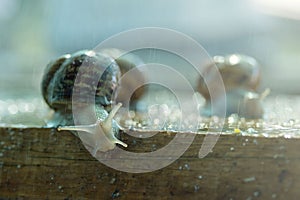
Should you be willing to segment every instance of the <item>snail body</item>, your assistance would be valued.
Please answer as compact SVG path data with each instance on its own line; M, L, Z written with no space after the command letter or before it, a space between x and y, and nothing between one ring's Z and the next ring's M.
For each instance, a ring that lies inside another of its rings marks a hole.
M261 76L259 65L255 59L246 55L233 54L225 57L221 56L215 56L212 64L208 65L203 75L199 80L198 85L198 90L206 100L206 104L201 113L206 116L221 115L221 106L224 99L226 100L226 116L236 113L241 117L252 119L263 118L263 113L262 100L268 91L260 95L257 90L260 82ZM214 80L218 73L221 75L224 84L225 92L225 98L221 92L220 92L222 85L214 85ZM206 85L206 84L210 84L213 89L216 107L214 107L212 112L211 105L211 96ZM216 64L219 72L214 72L213 68Z
M59 126L58 130L70 130L87 143L95 154L98 150L103 151L114 149L116 143L125 147L128 145L116 138L120 127L113 118L122 105L122 103L114 104L114 99L119 86L119 81L123 71L127 72L132 67L136 67L132 64L124 70L116 61L117 60L106 53L101 53L89 50L84 50L71 54L67 54L60 57L56 60L49 63L46 67L42 81L42 93L46 102L55 112L53 121ZM73 114L72 110L74 105L80 114L77 118L73 118ZM73 124L82 124L77 126ZM96 113L92 115L89 113Z
M86 125L68 126L64 126L58 127L58 131L66 130L76 132L80 132L85 133L80 135L80 138L89 149L88 149L94 157L98 151L106 152L106 151L114 149L116 144L119 144L127 148L127 144L119 140L116 136L118 133L120 127L117 123L113 118L119 109L123 104L119 103L115 106L114 106L110 113L101 107L96 107L96 115L97 119L95 123ZM91 112L92 107L86 106L83 111L87 113Z

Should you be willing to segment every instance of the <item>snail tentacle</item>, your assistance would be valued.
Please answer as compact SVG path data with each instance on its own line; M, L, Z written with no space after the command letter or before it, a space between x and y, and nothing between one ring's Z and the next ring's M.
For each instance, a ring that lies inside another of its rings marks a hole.
M270 88L268 88L264 90L260 95L260 99L261 101L265 99L270 93L271 92Z
M67 130L70 131L81 131L86 132L91 134L95 134L97 132L95 131L97 126L98 126L98 123L94 123L96 124L87 125L83 125L71 126L61 126L56 129L59 131Z

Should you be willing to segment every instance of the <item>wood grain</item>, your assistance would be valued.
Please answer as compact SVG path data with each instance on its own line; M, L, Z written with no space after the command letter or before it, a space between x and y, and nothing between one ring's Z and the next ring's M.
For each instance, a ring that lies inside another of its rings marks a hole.
M197 135L189 149L176 161L167 167L153 172L137 174L121 172L106 166L93 158L81 143L81 141L69 132L57 132L53 129L18 129L0 128L0 199L125 199L266 199L296 199L300 194L300 158L299 153L300 139L249 137L235 135L222 135L211 153L203 159L198 158L198 152L205 135ZM145 139L133 139L129 137L122 138L129 144L128 151L142 152L161 147L173 138L174 134L162 133L151 138Z

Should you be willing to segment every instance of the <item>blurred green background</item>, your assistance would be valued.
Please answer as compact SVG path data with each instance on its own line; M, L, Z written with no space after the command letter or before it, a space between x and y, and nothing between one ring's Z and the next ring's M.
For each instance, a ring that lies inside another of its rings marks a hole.
M156 0L152 1L129 0L125 1L112 0L108 1L90 0L85 1L73 0L53 0L49 1L29 0L0 0L0 98L21 98L25 96L40 96L40 83L43 70L49 61L62 54L76 51L82 49L92 49L100 42L109 37L122 31L139 27L151 26L169 28L185 33L199 42L208 52L211 56L238 53L246 54L255 57L262 65L263 76L262 88L270 87L273 93L279 93L300 94L300 79L298 78L300 70L300 42L299 38L300 32L300 7L298 2L294 0L282 1L267 1L249 0L245 1L235 0L224 1L216 0L188 1L168 0L160 1Z

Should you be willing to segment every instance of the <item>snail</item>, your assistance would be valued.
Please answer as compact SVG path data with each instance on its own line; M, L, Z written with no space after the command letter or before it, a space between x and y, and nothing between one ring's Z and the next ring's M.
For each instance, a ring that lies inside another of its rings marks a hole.
M119 57L121 50L110 49L102 52L96 52L92 50L84 50L71 54L66 54L51 62L47 66L44 73L41 86L43 98L46 102L55 112L53 119L54 123L59 125L58 130L69 130L82 139L93 151L93 155L98 151L104 152L113 149L117 143L127 148L127 144L119 140L117 136L121 127L113 118L123 104L121 103L114 104L114 99L119 87L123 84L122 90L127 87L126 83L130 85L130 80L119 83L120 77L132 68L136 66L134 62L125 58ZM131 87L136 87L143 79L141 72L140 74L134 74L140 81L131 83ZM142 87L138 93L133 95L133 99L137 99L145 92ZM72 110L75 106L80 114L75 120ZM122 101L122 98L115 101L119 102ZM110 52L118 52L113 54Z
M224 56L215 56L213 59L214 63L208 65L202 77L200 77L197 90L202 94L206 101L202 114L206 116L221 115L221 110L223 98L221 98L222 93L220 91L223 86L214 84L214 80L218 73L212 69L215 63L224 83L226 104L226 116L236 113L241 117L252 119L258 119L263 117L263 113L262 101L268 94L270 90L267 90L261 94L258 93L258 89L261 77L260 67L257 61L253 58L245 55L235 54L222 57ZM212 86L215 100L215 106L213 112L211 109L211 96L206 85L206 84Z
M145 81L145 78L141 71L137 70L133 70L135 71L131 71L129 75L125 76L123 76L118 89L118 96L116 97L116 101L120 102L125 103L129 96L128 91L135 90L133 94L130 96L130 100L132 104L133 104L132 109L134 109L134 106L141 97L148 91L148 87L144 85ZM113 58L120 67L121 74L123 75L129 71L137 66L145 64L142 61L139 57L132 53L127 53L119 49L114 48L110 48L108 49L102 49L99 51L102 55L103 54L107 55ZM124 86L127 89L123 89Z

